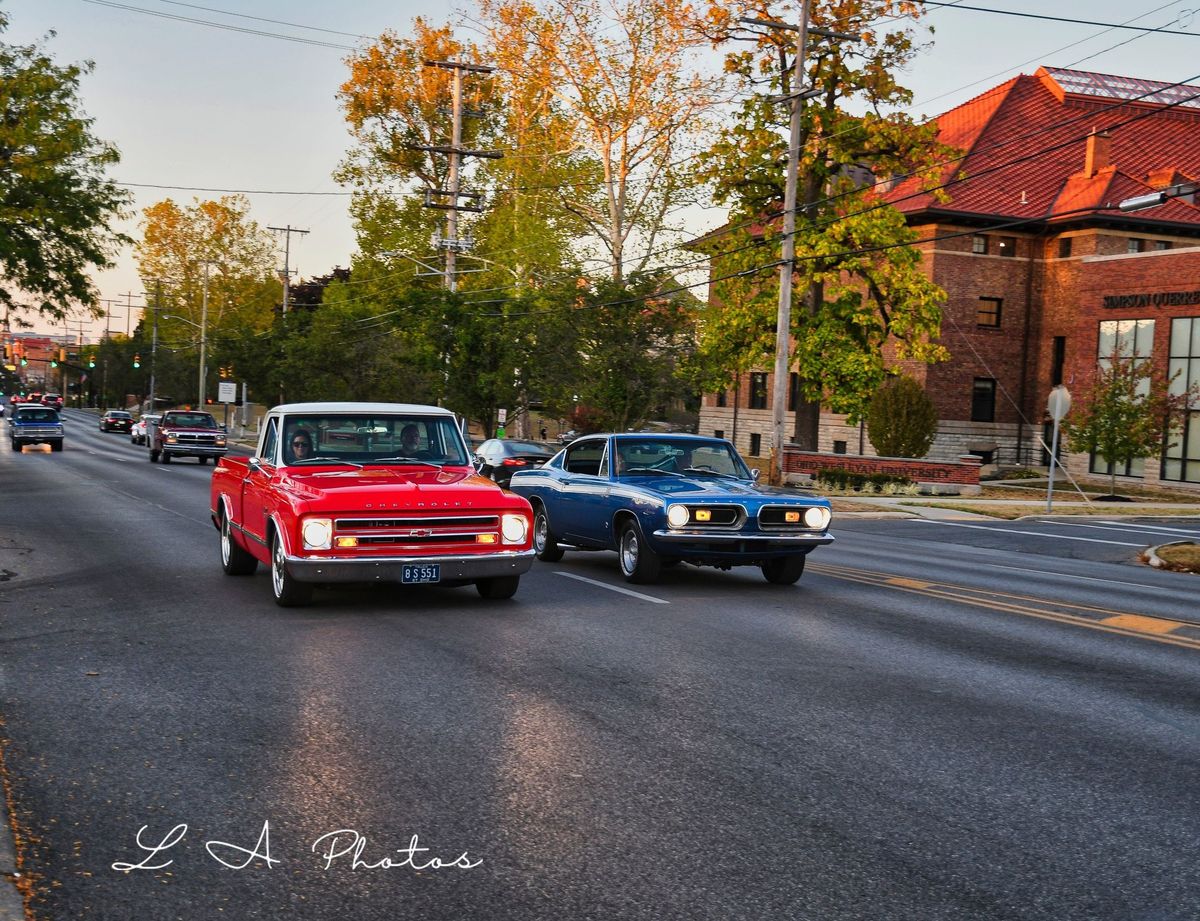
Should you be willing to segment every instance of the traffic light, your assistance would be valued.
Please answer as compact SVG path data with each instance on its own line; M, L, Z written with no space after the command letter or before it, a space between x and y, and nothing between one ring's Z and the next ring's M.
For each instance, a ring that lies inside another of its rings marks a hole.
M95 369L95 358L94 354L89 355L88 362L88 369Z
M4 359L6 363L11 361L12 357L12 345L6 342L3 347L4 351Z
M133 368L140 368L140 356L135 353L133 360Z
M58 354L58 362L61 364L65 364L67 359L67 352L65 347L59 349Z

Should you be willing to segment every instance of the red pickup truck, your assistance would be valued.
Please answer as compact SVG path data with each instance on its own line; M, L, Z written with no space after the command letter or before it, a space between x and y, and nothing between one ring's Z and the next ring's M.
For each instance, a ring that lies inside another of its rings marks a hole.
M156 420L147 422L147 438L149 461L168 463L174 458L195 456L203 466L211 457L215 460L225 455L227 448L227 436L209 412L190 410L167 410ZM130 431L132 422L125 430Z
M275 406L263 419L256 454L249 458L226 456L216 465L211 482L211 518L219 532L222 569L229 575L252 575L260 562L270 567L272 592L279 606L307 604L316 583L387 581L408 584L474 585L485 599L511 598L534 559L531 504L476 473L455 416L446 409L421 405L376 403L304 403Z

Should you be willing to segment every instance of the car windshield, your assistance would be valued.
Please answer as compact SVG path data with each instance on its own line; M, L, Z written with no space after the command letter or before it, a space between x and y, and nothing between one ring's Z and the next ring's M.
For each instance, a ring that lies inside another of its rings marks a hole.
M664 474L677 474L691 476L735 477L739 479L750 479L749 472L730 444L722 440L705 441L690 439L686 441L661 438L623 438L615 441L616 471L619 476L639 476Z
M469 465L468 453L452 416L424 416L412 414L331 414L291 414L282 420L282 463L314 465L341 463L421 468Z
M20 410L16 415L16 420L23 422L57 422L58 418L57 414L53 409L45 409Z

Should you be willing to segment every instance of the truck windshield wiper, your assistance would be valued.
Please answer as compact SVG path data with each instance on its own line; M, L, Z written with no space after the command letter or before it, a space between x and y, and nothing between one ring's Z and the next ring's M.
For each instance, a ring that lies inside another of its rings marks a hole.
M377 464L396 463L426 465L437 469L441 469L445 466L444 464L408 456L398 456L394 457L372 458L367 462L373 465Z
M363 465L355 462L340 458L328 456L319 456L315 457L299 459L290 462L289 466L294 466L318 464L327 464L331 463L347 465L363 469Z

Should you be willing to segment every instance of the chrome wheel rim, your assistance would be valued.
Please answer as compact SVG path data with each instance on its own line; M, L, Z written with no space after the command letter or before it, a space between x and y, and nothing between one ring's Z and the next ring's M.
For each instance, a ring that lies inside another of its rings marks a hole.
M228 565L231 553L230 543L231 539L228 517L223 517L221 531L221 550L222 562L226 565Z
M547 543L548 527L548 522L544 512L539 512L535 520L534 537L534 544L536 552L540 553L544 552Z
M274 551L272 555L272 581L274 593L278 597L282 595L284 582L284 556L281 542L277 539L275 542Z
M633 528L629 528L623 533L621 544L621 563L623 572L628 576L637 570L639 550L637 537Z

